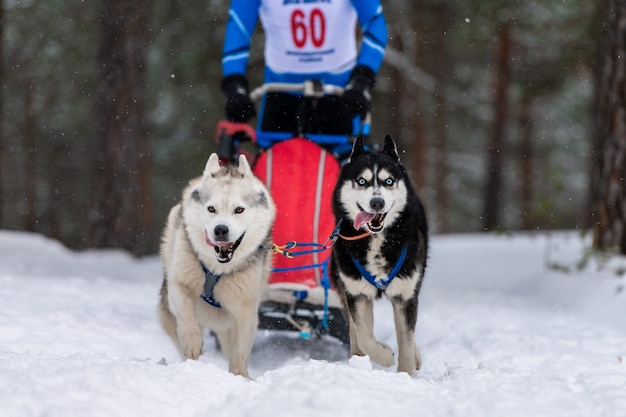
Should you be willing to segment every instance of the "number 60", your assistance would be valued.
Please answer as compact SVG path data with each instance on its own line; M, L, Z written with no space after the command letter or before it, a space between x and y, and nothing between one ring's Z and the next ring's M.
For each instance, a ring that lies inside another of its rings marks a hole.
M321 9L313 8L310 13L307 21L305 13L301 9L294 10L290 17L292 36L295 45L298 49L304 47L309 37L314 47L318 48L322 46L324 41L326 24L324 16Z

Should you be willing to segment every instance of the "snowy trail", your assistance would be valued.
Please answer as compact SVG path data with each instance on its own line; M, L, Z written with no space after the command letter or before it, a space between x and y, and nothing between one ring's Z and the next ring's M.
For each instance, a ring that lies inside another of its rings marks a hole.
M610 272L615 265L600 269L594 264L567 274L548 271L546 262L570 267L582 257L584 242L574 234L505 237L484 235L434 237L430 263L422 295L416 338L425 364L414 378L372 364L365 358L348 358L346 351L331 340L304 341L291 335L258 332L251 365L252 382L226 373L227 364L213 346L213 338L206 337L206 353L197 361L182 361L158 324L155 310L161 275L158 259L135 260L115 250L74 254L56 243L36 235L0 232L0 416L7 416L287 416L384 416L407 415L442 416L626 416L626 294L621 290L625 281ZM376 304L376 336L396 350L391 309L385 301Z

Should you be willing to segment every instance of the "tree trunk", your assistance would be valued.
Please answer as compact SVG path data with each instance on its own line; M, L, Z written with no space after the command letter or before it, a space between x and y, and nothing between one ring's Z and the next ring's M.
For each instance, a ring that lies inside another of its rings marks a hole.
M121 247L137 255L145 254L149 249L149 239L152 227L152 206L149 182L150 157L147 144L147 130L144 123L146 76L146 58L148 43L147 31L149 2L134 0L102 0L101 5L100 26L101 36L98 54L98 111L99 127L96 150L98 163L95 167L96 200L94 209L90 216L92 245L106 247Z
M6 195L4 184L6 163L5 158L6 147L5 142L3 117L4 111L5 72L4 71L4 52L3 48L4 42L4 22L5 18L3 1L0 1L0 228L4 228L4 216L3 203L4 205L3 195Z
M35 112L33 108L34 94L34 78L31 78L24 93L24 124L23 129L22 144L24 151L24 163L25 167L24 174L24 210L22 216L23 225L26 231L35 232L38 221L38 217L36 212L37 202L37 165L36 161L37 151L37 140L35 131L36 121Z
M521 105L519 116L519 122L521 139L520 160L519 158L520 170L520 203L522 214L522 228L526 230L532 229L534 225L533 213L533 203L534 191L532 177L533 145L532 120L530 112L531 104L528 99L523 99Z
M498 31L497 36L495 60L494 112L494 117L491 137L487 146L487 163L484 217L484 230L500 229L500 198L502 191L502 183L503 149L506 124L508 113L508 90L510 74L509 66L510 56L510 22L505 22Z
M419 33L412 29L414 22L408 19L400 19L395 26L389 28L390 41L389 46L396 48L405 57L408 65L391 68L391 81L393 92L393 99L391 104L395 109L389 124L397 135L398 146L403 147L407 150L407 158L408 164L411 168L409 175L418 193L423 195L427 194L427 137L424 124L423 116L420 112L421 92L412 83L409 77L415 62L420 62L421 48L418 46L422 40ZM420 10L421 1L415 1L412 6L414 10ZM412 36L404 36L411 32Z
M592 174L593 210L592 214L593 234L593 243L596 248L602 250L617 248L621 254L626 254L626 190L625 185L626 169L626 65L624 61L626 57L626 3L618 0L606 0L605 5L605 12L602 19L603 25L599 42L596 72L596 96L594 120L592 155L593 159Z
M427 162L428 148L428 136L423 113L421 109L424 98L422 92L411 84L405 67L404 71L398 69L396 82L397 90L397 100L402 123L402 139L406 147L410 166L410 177L417 192L423 197L429 194L428 185L428 171L429 167ZM391 35L392 43L395 38L400 49L410 62L412 67L423 61L424 51L423 46L426 40L420 30L414 30L415 21L405 16L397 21L396 33ZM423 0L414 0L407 10L410 15L416 16L424 10Z
M435 72L436 82L434 94L435 104L434 124L435 174L436 218L437 232L444 233L449 232L449 200L447 183L448 175L448 147L447 128L448 101L446 91L448 84L448 70L449 66L446 40L447 26L449 19L449 12L447 6L445 2L435 5L434 11L436 24L434 34L433 64L437 71Z
M428 165L426 156L428 152L427 146L428 140L425 131L423 117L419 110L421 92L410 89L405 79L400 84L400 100L401 108L405 110L404 114L405 120L408 119L408 123L404 140L410 155L412 168L411 173L411 179L418 193L424 196L428 193L427 173Z

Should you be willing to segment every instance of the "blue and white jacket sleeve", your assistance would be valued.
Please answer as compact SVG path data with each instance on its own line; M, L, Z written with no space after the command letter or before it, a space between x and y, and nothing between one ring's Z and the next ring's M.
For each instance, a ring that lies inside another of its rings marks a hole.
M379 69L383 60L385 48L388 40L387 27L384 16L381 3L377 0L352 0L353 6L357 12L359 22L362 30L363 36L361 47L356 65L364 65L369 67L376 73Z
M258 17L261 0L232 0L230 6L226 28L222 60L222 69L224 77L234 74L245 74L249 56L252 35L255 28Z

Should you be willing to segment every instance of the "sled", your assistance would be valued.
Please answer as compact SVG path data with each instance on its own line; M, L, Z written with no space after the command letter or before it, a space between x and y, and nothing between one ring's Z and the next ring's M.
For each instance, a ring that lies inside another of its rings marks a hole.
M309 139L322 142L337 133L319 126L313 127L318 133L307 133L306 110L315 109L320 99L341 95L342 88L310 81L302 84L266 84L250 93L254 100L267 93L302 92L300 102L277 111L298 121L279 126L274 130L259 120L260 134L279 141L258 154L253 164L253 171L268 187L276 204L277 214L273 232L274 251L272 271L265 296L259 308L259 328L269 330L295 331L305 338L329 335L348 345L349 341L348 324L341 301L329 278L331 246L336 236L336 226L332 210L332 195L340 170L339 156ZM249 125L220 121L217 134L221 158L226 162L235 160L241 144L247 138L254 142L259 139ZM369 125L369 118L358 126L362 133ZM344 132L353 126L341 126ZM349 152L349 147L343 151L345 157ZM339 132L344 138L347 133Z

